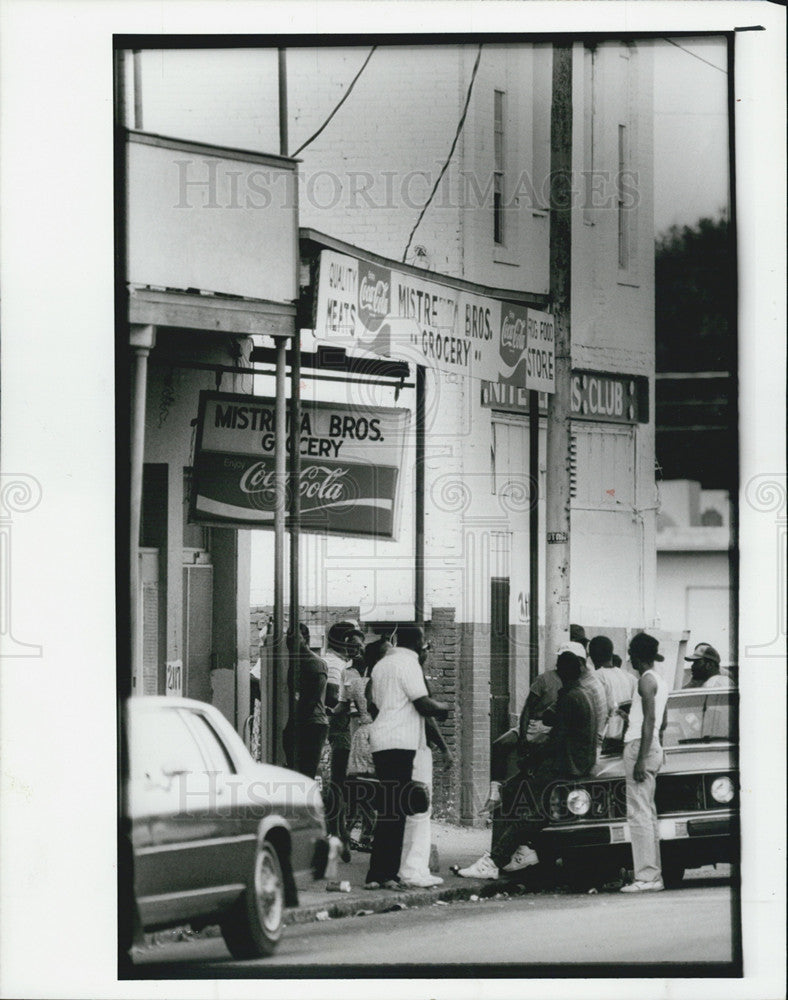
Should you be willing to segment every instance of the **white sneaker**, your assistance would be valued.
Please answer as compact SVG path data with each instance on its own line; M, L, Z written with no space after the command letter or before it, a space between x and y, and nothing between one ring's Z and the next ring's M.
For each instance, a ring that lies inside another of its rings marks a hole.
M485 853L481 858L465 869L459 869L456 874L461 877L488 879L494 880L499 878L499 869L492 860L489 853Z
M632 883L621 887L620 892L625 893L630 893L654 891L661 891L665 888L662 879L658 879L653 881L644 881L636 880Z
M521 870L539 863L539 859L537 854L529 845L521 845L517 849L508 864L504 865L502 870L506 872L513 872Z
M419 888L432 888L442 884L443 884L444 879L438 876L434 876L430 874L430 875L406 879L402 879L408 887Z

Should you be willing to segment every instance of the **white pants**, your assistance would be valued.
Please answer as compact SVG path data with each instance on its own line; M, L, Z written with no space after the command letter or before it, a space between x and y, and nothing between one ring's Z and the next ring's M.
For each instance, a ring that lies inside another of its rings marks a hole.
M431 831L430 824L431 807L424 813L408 816L406 820L399 873L399 877L405 881L424 878L430 875L429 866L431 843ZM430 789L430 801L432 797L432 751L428 748L417 749L413 765L412 780L423 782Z
M630 830L635 880L650 882L659 880L661 876L661 863L658 818L655 802L656 777L662 763L663 753L659 746L652 747L644 759L646 775L644 782L634 781L634 768L640 748L640 739L626 743L624 750L624 764L626 780L627 817Z

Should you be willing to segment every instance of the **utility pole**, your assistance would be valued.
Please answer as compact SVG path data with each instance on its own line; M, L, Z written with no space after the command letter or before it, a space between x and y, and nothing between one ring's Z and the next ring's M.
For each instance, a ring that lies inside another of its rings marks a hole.
M570 563L570 469L571 437L570 412L571 362L571 263L572 165L572 41L553 45L551 121L550 194L550 288L554 321L555 351L555 392L549 396L547 423L546 472L546 558L545 655L547 663L553 658L560 643L567 640L569 635Z

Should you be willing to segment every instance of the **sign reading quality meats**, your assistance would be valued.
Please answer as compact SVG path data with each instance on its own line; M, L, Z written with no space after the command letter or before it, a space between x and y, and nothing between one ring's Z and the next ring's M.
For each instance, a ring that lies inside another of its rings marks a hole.
M296 441L302 459L299 484L302 531L394 538L400 499L404 443L411 412L400 408L353 407L319 402L303 402L299 431L293 435L288 412L286 446L289 452ZM197 442L189 519L205 523L243 527L273 527L275 503L275 467L274 400L270 398L203 391L200 395ZM287 506L291 484L288 477Z

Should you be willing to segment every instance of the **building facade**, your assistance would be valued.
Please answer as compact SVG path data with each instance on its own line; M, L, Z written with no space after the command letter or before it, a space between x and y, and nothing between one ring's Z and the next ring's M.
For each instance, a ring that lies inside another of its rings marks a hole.
M321 130L369 53L366 48L288 50L287 59L289 149L299 160L298 222L300 227L299 320L303 347L311 350L340 342L333 331L314 323L320 253L327 249L368 269L383 268L417 297L423 281L443 289L436 299L480 296L516 316L518 308L551 312L550 176L553 58L550 44L378 47L347 100ZM572 445L566 459L572 480L570 618L612 636L621 654L627 632L655 624L654 354L651 51L649 45L613 42L572 46L571 119L572 206L571 281ZM436 356L449 321L424 311L426 291L403 325L416 339L399 342L393 356L426 368L424 482L424 615L433 644L432 686L454 705L446 733L458 752L458 765L436 797L450 815L471 822L487 782L490 741L521 707L529 684L530 560L539 557L539 623L544 624L545 415L540 418L539 538L530 538L527 392L483 376L485 371ZM262 150L276 148L275 52L229 53L190 77L185 67L201 53L143 54L142 77L147 129ZM407 621L415 618L416 444L406 441L396 531L392 539L302 535L300 595L305 610L357 605L363 622ZM416 410L414 387L305 379L304 399ZM259 530L251 537L250 604L257 609L271 605L273 538ZM255 378L254 393L271 396L272 378ZM539 645L539 670L550 666L555 652ZM238 204L255 203L255 190L236 188ZM500 347L503 320L489 333L493 351ZM207 178L194 163L188 182Z

